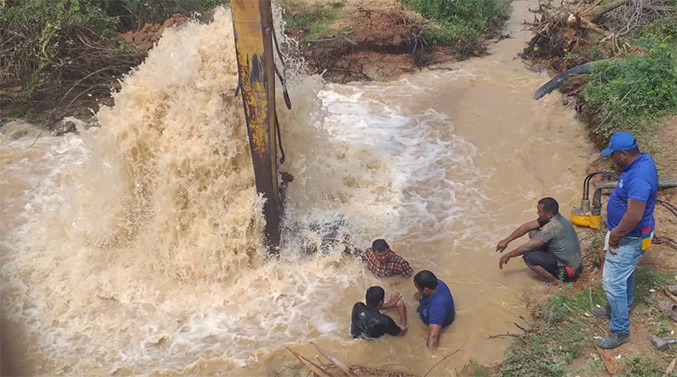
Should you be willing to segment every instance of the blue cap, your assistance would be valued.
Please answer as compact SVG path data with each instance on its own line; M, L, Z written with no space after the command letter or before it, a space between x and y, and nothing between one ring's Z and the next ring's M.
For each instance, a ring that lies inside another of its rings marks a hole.
M605 157L617 151L624 151L631 150L638 147L638 143L633 135L627 132L617 132L611 136L608 147L601 152L601 155Z

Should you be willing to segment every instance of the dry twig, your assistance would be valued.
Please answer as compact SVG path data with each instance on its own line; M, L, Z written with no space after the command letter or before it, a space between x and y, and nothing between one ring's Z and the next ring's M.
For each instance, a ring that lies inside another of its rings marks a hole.
M458 349L457 350L444 357L444 358L431 367L424 375L423 377L427 377L430 372L441 363L461 350Z

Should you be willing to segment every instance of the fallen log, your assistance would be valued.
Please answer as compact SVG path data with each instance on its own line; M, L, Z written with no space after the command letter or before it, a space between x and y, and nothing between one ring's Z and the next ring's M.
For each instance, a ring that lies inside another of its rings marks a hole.
M617 0L610 3L604 5L598 6L594 8L588 12L582 17L587 20L593 22L599 18L603 15L617 8L630 2L630 0Z

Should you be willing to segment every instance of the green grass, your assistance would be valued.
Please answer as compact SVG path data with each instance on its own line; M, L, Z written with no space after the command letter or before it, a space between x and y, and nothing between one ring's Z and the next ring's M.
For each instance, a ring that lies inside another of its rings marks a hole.
M664 377L664 368L653 361L645 359L635 356L625 360L626 368L624 372L619 376L624 377ZM674 377L674 374L669 375Z
M305 40L315 40L332 35L331 25L335 20L343 15L343 8L345 4L341 1L337 1L328 3L319 3L307 4L302 2L291 0L283 0L282 5L285 10L284 18L288 28L298 27L302 27L308 30L304 37Z
M656 21L637 32L627 41L633 48L634 53L621 55L615 59L600 63L593 67L583 97L591 110L597 114L598 121L593 131L605 139L616 131L628 131L638 136L643 145L647 145L651 135L656 129L656 120L662 116L677 113L677 12ZM610 57L601 47L596 46L587 51L589 60L598 60Z
M593 67L588 84L584 92L584 98L587 104L598 113L600 121L594 131L606 137L618 131L627 131L637 135L645 135L653 130L654 121L660 116L677 112L677 59L672 48L664 44L653 47L645 54L629 54L620 59L599 63Z
M571 374L569 370L574 359L581 356L581 351L587 346L592 345L594 334L601 335L601 329L606 330L606 326L590 314L590 294L588 290L572 291L572 286L568 284L561 287L558 292L546 304L539 307L533 314L529 330L521 341L516 341L506 352L506 359L500 371L501 377L563 377ZM672 281L672 274L652 271L645 268L637 268L635 279L636 286L635 295L637 305L654 304L651 290L656 290ZM606 304L606 296L600 284L590 289L593 303L601 306ZM583 369L589 371L601 370L601 364L593 359L589 359ZM632 364L631 369L637 371L650 369L645 362ZM637 374L636 376L654 376L651 374Z
M656 303L651 292L651 289L655 291L674 282L674 273L658 271L653 271L646 268L637 268L635 274L635 283L636 287L635 292L635 302L639 304L652 305Z
M480 369L477 369L473 372L472 377L490 377L490 375L488 371L482 368L478 368Z
M499 0L401 0L403 4L427 18L435 21L436 25L428 28L424 36L427 41L433 45L440 44L455 46L457 50L465 50L477 48L481 43L482 36L489 32L500 28L510 13L510 7L507 2Z
M590 307L588 291L571 292L571 285L564 285L557 294L550 299L548 303L538 308L533 315L534 323L522 342L516 343L506 351L507 359L501 370L501 376L506 377L518 376L523 377L557 377L567 375L567 367L578 354L582 346L587 342L591 342L594 331L592 327L593 323L590 318L584 314ZM600 285L593 290L593 298L596 303L603 303L604 295Z
M201 10L206 11L204 10L209 10L219 5L223 5L231 3L230 2L230 0L201 0L200 5Z

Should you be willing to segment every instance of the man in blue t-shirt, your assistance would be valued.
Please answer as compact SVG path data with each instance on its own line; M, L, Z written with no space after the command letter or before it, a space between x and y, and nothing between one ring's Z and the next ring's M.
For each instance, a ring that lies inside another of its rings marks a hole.
M417 273L414 278L414 283L417 290L416 299L419 300L419 306L417 310L421 319L428 327L428 334L426 344L428 348L433 349L438 348L442 328L451 324L455 318L455 311L453 298L449 289L445 283L441 280L437 279L433 273L427 270L424 270Z
M629 340L630 323L629 318L629 309L634 299L634 276L635 268L644 251L650 247L655 225L653 215L658 185L658 179L656 165L650 156L640 152L636 139L628 132L618 132L611 136L608 148L602 150L602 156L609 156L623 170L618 183L610 196L607 206L607 226L609 230L605 242L606 255L603 271L603 284L609 304L607 308L595 308L592 313L597 316L610 319L609 325L610 331L609 335L597 340L597 345L606 349L616 348Z

